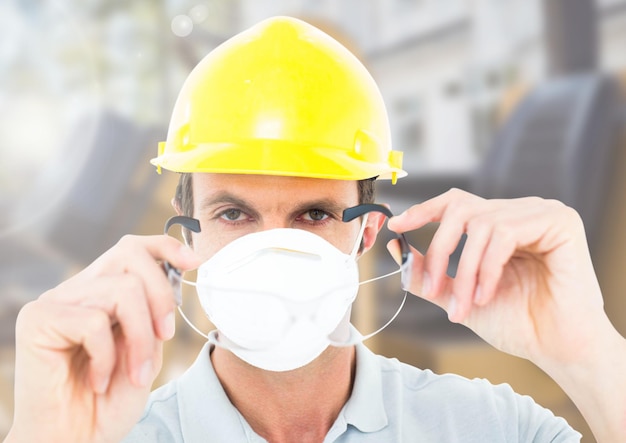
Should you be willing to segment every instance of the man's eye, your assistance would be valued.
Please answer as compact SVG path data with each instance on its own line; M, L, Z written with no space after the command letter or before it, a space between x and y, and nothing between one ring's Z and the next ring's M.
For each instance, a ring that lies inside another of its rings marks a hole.
M230 221L234 221L238 220L241 216L242 215L242 211L241 210L232 208L233 209L228 209L223 212L222 211L221 217L225 219Z
M314 210L309 210L307 213L309 219L315 221L321 221L327 218L329 216L328 215L325 211L317 209L312 209Z

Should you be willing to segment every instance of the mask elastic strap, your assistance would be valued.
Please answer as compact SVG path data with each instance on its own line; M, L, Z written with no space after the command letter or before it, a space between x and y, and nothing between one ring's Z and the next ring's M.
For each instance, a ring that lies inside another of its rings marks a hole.
M402 268L397 268L399 269L395 270L383 275L359 282L359 285L363 285L391 276L402 272Z
M406 301L408 293L407 288L409 287L411 278L411 271L413 260L413 255L409 254L406 261L396 270L381 276L369 279L359 283L359 285L366 284L401 272L401 282L402 288L405 292L402 301L393 316L381 327L375 331L364 336L355 328L351 328L350 336L348 340L344 342L335 341L329 338L331 345L339 347L351 346L362 342L374 336L379 333L392 323L399 314L403 307Z
M208 336L206 336L209 343L221 348L228 350L232 352L233 350L229 345L219 338L219 334L217 330L211 330L213 331L209 332Z
M182 304L177 306L178 311L180 315L187 324L197 333L205 339L210 340L210 336L203 332L191 322L182 309ZM197 285L195 281L188 280L181 278L179 282L192 286L196 287Z
M362 241L368 218L369 213L367 213L363 215L363 220L361 225L360 230L355 243L353 249L350 254L352 258L356 259L357 254L361 246Z
M180 304L177 308L179 313L186 323L197 333L204 338L208 340L209 340L209 336L204 333L192 323L184 313Z
M362 342L376 335L382 331L388 326L392 323L399 314L403 307L406 301L408 293L409 292L405 291L402 302L390 320L377 330L364 336L355 328L351 328L350 332L350 336L347 341L342 342L333 340L329 338L329 341L332 346L339 347L343 347L352 346Z

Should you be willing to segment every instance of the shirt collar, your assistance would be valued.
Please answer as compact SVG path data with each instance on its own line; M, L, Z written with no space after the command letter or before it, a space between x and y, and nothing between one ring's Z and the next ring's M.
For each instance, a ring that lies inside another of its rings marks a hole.
M177 382L179 411L180 411L181 429L185 441L206 441L207 436L212 436L211 442L230 442L236 433L242 442L249 437L241 416L230 402L217 377L210 361L210 353L212 346L206 343L195 362ZM387 426L388 420L384 405L381 370L377 356L361 343L356 345L356 365L355 378L352 393L343 409L343 416L346 423L355 427L362 432L376 432ZM206 401L210 397L214 401Z
M249 441L246 428L239 413L228 398L216 375L210 360L211 344L205 343L196 360L177 381L178 403L183 440L192 442L207 441L219 443L230 443L234 441Z
M384 406L381 369L376 355L369 350L366 346L361 343L356 346L356 371L353 389L350 397L344 408L344 416L347 424L351 424L363 432L375 432L387 426L388 421Z

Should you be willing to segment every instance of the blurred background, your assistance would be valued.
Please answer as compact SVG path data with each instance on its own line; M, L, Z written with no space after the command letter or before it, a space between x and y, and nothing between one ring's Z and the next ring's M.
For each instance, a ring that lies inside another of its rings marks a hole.
M381 184L377 200L389 203L395 213L455 186L488 197L542 196L559 199L576 208L583 217L609 315L622 334L626 334L625 272L626 168L622 88L626 75L626 0L263 0L3 0L0 4L0 439L6 432L12 420L15 318L21 306L80 270L127 233L157 235L172 212L169 203L177 181L176 174L157 175L147 161L156 154L156 143L165 138L169 116L181 84L194 65L209 51L234 34L267 17L280 14L303 18L340 40L367 65L380 86L389 111L395 148L405 152L405 167L411 174L394 186ZM398 318L382 333L366 343L376 351L424 368L510 383L518 392L530 395L584 433L584 442L594 441L575 407L552 381L530 363L496 352L463 327L449 324L442 310L410 296ZM400 292L397 280L362 290L354 310L354 323L368 331L390 319L400 298L382 295ZM204 341L179 320L176 339L166 345L166 364L155 386L179 375L193 360ZM380 273L390 266L386 252L374 252L361 262L366 272ZM209 329L192 294L186 294L185 311L199 327ZM410 235L411 242L424 252L436 226L429 226ZM449 273L454 275L458 252L452 255Z

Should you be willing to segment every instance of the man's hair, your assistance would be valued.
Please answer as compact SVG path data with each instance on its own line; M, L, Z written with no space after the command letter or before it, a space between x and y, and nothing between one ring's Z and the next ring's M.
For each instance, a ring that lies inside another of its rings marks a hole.
M194 208L193 203L192 173L181 173L174 200L174 204L184 216L193 217ZM375 181L376 177L357 181L359 204L373 203L375 198ZM191 235L185 228L182 232L187 243L191 245Z

